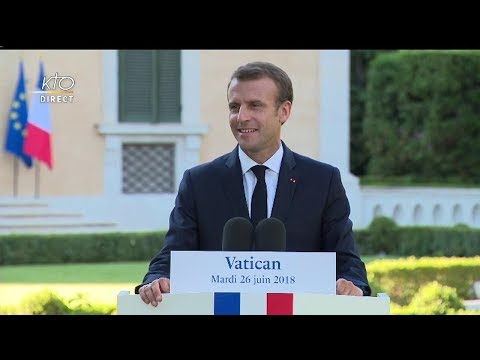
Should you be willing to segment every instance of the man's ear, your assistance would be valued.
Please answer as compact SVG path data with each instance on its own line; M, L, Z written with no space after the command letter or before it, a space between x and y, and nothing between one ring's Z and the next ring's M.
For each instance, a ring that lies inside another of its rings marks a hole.
M281 112L282 110L282 115L280 120L281 125L285 124L285 123L288 119L290 116L292 104L290 101L287 101L282 104Z

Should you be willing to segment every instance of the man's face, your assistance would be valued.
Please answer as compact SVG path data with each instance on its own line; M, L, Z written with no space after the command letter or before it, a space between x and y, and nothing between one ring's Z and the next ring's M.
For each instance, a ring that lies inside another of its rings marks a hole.
M228 104L230 113L229 117L230 125L233 134L243 151L258 163L258 159L265 161L277 151L280 145L281 126L288 118L290 113L291 105L288 101L284 103L277 109L277 105L276 101L278 94L278 90L274 81L269 78L265 77L260 79L241 81L237 79L233 79L228 90Z

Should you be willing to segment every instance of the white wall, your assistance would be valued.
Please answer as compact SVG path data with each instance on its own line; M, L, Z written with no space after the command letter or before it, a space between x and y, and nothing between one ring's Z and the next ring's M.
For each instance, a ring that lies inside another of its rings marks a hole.
M387 188L383 187L362 187L362 218L357 220L359 227L367 227L376 215L391 217L400 225L418 225L451 226L461 223L474 227L480 227L480 189L460 188L408 187L410 188L396 187Z

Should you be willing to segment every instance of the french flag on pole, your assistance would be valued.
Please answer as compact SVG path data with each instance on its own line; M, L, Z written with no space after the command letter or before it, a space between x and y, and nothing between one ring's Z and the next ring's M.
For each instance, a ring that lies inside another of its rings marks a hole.
M41 102L44 74L43 63L40 61L40 71L36 90L33 94L30 108L28 112L26 132L26 136L23 149L26 154L43 162L48 166L50 170L53 168L51 133L52 132L50 106L48 102Z

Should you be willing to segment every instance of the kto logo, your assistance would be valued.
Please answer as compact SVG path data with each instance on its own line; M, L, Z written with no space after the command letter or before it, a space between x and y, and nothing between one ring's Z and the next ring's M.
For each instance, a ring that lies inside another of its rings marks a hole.
M56 71L55 75L48 78L45 76L43 77L41 91L34 91L34 93L40 93L40 103L72 103L74 97L72 88L75 86L75 80L70 76L59 76Z

